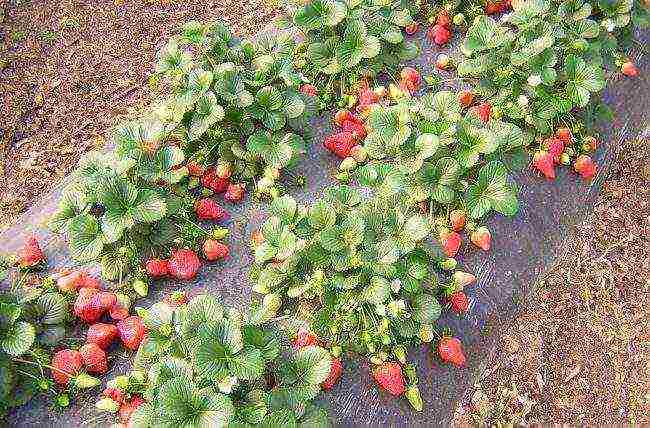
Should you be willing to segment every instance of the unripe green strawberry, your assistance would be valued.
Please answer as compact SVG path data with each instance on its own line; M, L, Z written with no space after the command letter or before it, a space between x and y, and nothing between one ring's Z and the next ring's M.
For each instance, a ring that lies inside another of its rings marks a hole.
M418 336L422 342L427 343L431 342L433 339L433 330L431 326L427 324L423 324L420 329L418 333Z
M271 293L264 296L262 304L263 308L269 313L275 316L282 305L282 299L278 293Z
M419 389L416 385L412 385L406 389L405 394L409 402L413 408L417 411L422 411L423 407L423 403Z
M341 163L339 167L340 172L341 171L350 171L356 168L357 164L356 160L352 157L346 157Z
M74 385L79 389L88 389L100 385L101 381L98 379L85 373L79 373L74 379Z
M449 257L439 262L440 266L443 270L453 270L457 267L457 263L456 259Z
M354 158L355 161L359 163L365 162L367 158L367 151L364 147L360 145L356 145L351 149L350 154L352 158Z
M137 294L141 297L146 297L148 294L148 287L149 287L148 283L143 280L139 279L137 280L136 280L132 283L132 287Z
M96 402L95 407L100 411L115 413L117 412L119 408L119 404L115 401L113 399L109 398L106 397L101 399Z
M455 14L452 21L454 25L459 26L460 26L466 23L465 17L464 14L460 13Z
M393 347L393 353L394 355L400 363L405 364L406 362L406 349L403 347L405 346L397 345Z
M110 388L113 388L122 390L126 390L128 388L129 384L129 377L125 375L120 375L108 381L107 382L106 386Z

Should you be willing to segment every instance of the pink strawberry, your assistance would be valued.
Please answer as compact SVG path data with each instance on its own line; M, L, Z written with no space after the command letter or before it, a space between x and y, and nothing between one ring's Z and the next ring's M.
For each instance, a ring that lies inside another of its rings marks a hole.
M414 35L419 29L419 24L416 22L414 22L405 27L406 34L409 35Z
M233 203L237 203L241 201L244 197L245 193L245 185L242 183L232 183L228 185L224 198L226 200Z
M310 84L302 84L300 88L300 92L306 95L314 97L317 95L317 91L316 87Z
M466 364L466 360L460 340L454 337L445 336L440 341L438 345L438 353L443 362L450 363L458 367L462 367Z
M556 178L554 167L554 162L553 155L548 152L544 151L539 151L534 155L533 162L533 167L543 173L545 177L552 180Z
M639 75L639 71L635 64L629 60L622 64L621 71L625 76L631 77L635 77Z
M118 322L116 326L118 331L118 334L124 345L126 347L132 350L137 350L145 334L145 328L140 317L136 316L131 316Z
M422 82L422 78L417 70L411 67L404 67L401 71L400 75L401 81L405 83L407 88L408 88L409 92L413 92L417 91L420 86Z
M116 403L121 404L125 401L126 397L124 393L124 392L117 388L106 387L102 393L102 395L111 399L116 402Z
M451 32L448 27L438 24L433 25L427 32L427 38L432 42L440 46L444 45L450 41L451 37Z
M469 304L467 297L464 292L460 291L456 291L449 296L449 300L451 304L452 310L458 314L467 312Z
M342 374L343 369L342 360L339 358L335 358L331 361L330 372L327 378L321 384L322 388L326 390L332 389L338 382Z
M57 279L57 288L62 292L71 292L75 291L79 289L81 285L83 272L79 270L72 270L66 269L61 272Z
M447 230L443 230L439 235L442 246L445 253L448 257L454 257L458 252L462 242L461 236L456 232Z
M196 275L201 265L201 263L198 257L194 251L187 249L180 249L173 252L168 264L169 274L176 279L183 280L192 280Z
M475 275L465 272L461 271L457 271L451 276L456 284L458 290L462 290L466 287L476 282L476 279Z
M34 236L29 236L26 240L22 248L18 254L18 264L21 269L28 269L33 268L45 261L45 256L40 247L37 238Z
M86 337L86 343L93 343L97 345L102 349L107 349L111 345L118 334L117 326L111 324L99 323L95 323L90 326L87 332Z
M383 362L382 364L373 369L372 374L375 380L379 386L386 390L391 394L395 396L401 395L405 390L405 384L400 364L393 362Z
M596 166L590 156L586 155L581 155L575 160L574 167L575 171L579 173L583 179L588 180L592 179L596 172Z
M352 133L348 132L340 132L326 137L324 143L323 142L324 147L341 159L348 157L353 146L356 145L356 141Z
M489 250L491 246L491 233L486 227L482 226L473 231L470 236L471 242L477 246L485 251Z
M195 212L198 219L203 220L208 220L219 221L224 220L228 218L228 213L213 200L208 198L204 198L197 201L195 205Z
M229 179L219 178L216 171L214 168L209 168L201 178L201 182L203 186L211 190L216 193L223 193L227 190L229 183L230 185Z
M552 157L554 164L559 164L561 156L564 151L565 147L565 143L563 139L557 138L550 138L544 141L544 145L548 152Z
M312 332L306 329L302 328L298 330L296 337L293 339L292 343L294 350L297 350L307 346L316 345L318 342L318 337Z
M149 259L145 264L145 266L148 276L155 279L164 277L169 275L169 264L168 260L158 259Z
M450 212L449 217L451 225L452 230L457 232L462 230L465 226L466 222L466 214L464 210L454 210Z
M118 414L121 422L127 425L133 412L145 402L140 395L135 395L131 397L131 400L125 402L120 406Z
M71 376L76 376L82 368L82 359L81 355L78 351L67 349L59 351L53 356L50 366L51 366L52 376L53 380L58 384L64 386L68 385Z
M229 248L224 244L216 240L211 239L207 239L203 245L203 251L205 258L209 261L214 261L222 259L228 257L229 253Z
M84 365L89 373L103 374L108 371L106 352L95 343L89 343L82 346L79 351Z

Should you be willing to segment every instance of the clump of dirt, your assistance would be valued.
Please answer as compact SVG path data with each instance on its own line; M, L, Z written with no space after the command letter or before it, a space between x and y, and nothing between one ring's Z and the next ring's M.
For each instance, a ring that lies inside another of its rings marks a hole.
M133 114L150 101L151 93L146 82L153 69L155 51L185 22L194 19L204 21L224 19L239 36L252 35L269 24L277 12L271 5L259 0L242 2L233 0L217 1L146 1L12 0L0 8L0 116L4 119L0 125L0 152L2 159L0 174L0 231L9 225L41 195L45 193L74 168L81 154L104 144L103 136L120 118Z
M650 315L647 303L650 283L650 139L628 142L620 148L617 160L591 217L576 227L575 235L567 239L562 256L542 280L529 306L498 339L496 349L487 360L482 374L456 413L456 424L540 424L621 425L650 423L649 408Z

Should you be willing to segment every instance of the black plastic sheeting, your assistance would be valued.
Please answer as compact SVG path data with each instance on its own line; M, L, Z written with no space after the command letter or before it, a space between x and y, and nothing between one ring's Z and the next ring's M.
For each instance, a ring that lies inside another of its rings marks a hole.
M320 395L319 403L328 410L333 423L343 426L416 426L450 425L455 405L478 374L483 357L493 345L495 334L512 319L525 303L539 276L550 264L565 236L591 210L602 183L606 179L614 148L621 140L634 137L646 127L650 99L649 68L647 57L637 55L636 60L641 72L636 79L621 78L610 83L604 95L606 102L616 111L616 120L597 137L606 143L597 151L598 175L591 184L586 184L568 168L559 168L557 181L549 182L527 169L513 178L519 186L520 211L515 218L491 217L487 224L492 233L492 249L486 253L471 245L466 237L459 255L459 267L478 276L478 283L467 290L470 303L469 312L461 318L446 311L438 325L450 327L462 339L468 358L468 368L460 369L441 365L429 346L410 350L410 359L417 364L425 411L414 412L403 397L396 399L377 388L371 377L369 363L364 359L346 355L342 380L328 393ZM251 295L246 276L253 260L248 244L250 235L265 220L265 205L249 201L235 206L224 204L231 214L229 223L231 256L228 260L204 266L193 283L155 282L148 297L137 302L138 306L147 306L171 291L181 289L196 294L204 292L220 296L224 302L243 309L249 304ZM64 240L46 231L45 225L55 206L63 184L34 206L11 228L0 235L0 252L12 252L21 246L25 236L36 232L44 246L51 268L71 265ZM98 391L92 391L74 401L70 408L62 412L53 411L45 400L35 399L12 413L7 422L11 427L51 427L91 425L109 425L111 420L96 414L93 406ZM318 199L323 189L334 182L332 178L339 162L319 144L332 129L330 111L313 121L314 143L295 172L307 177L307 187L287 190L300 202L307 203ZM434 74L434 62L440 50L425 39L422 29L416 37L422 49L421 57L411 63L425 74ZM108 379L127 371L130 365L129 353L113 344ZM447 52L459 43L460 34L456 34ZM650 35L646 31L641 37L646 43ZM442 73L446 79L454 77L454 73Z

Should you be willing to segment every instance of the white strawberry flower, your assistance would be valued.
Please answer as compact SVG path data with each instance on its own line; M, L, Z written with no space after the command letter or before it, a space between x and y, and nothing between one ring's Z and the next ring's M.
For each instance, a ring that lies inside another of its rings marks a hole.
M231 393L233 388L237 385L238 381L237 377L231 376L227 376L225 377L219 381L218 386L219 391L225 394L229 394Z
M393 293L398 294L401 289L402 284L400 279L394 279L391 283L391 289Z
M535 74L528 77L527 82L530 86L535 87L542 83L542 79L541 78L539 75Z
M519 106L524 107L528 105L529 104L529 100L527 96L522 94L517 98L517 104L518 102Z

